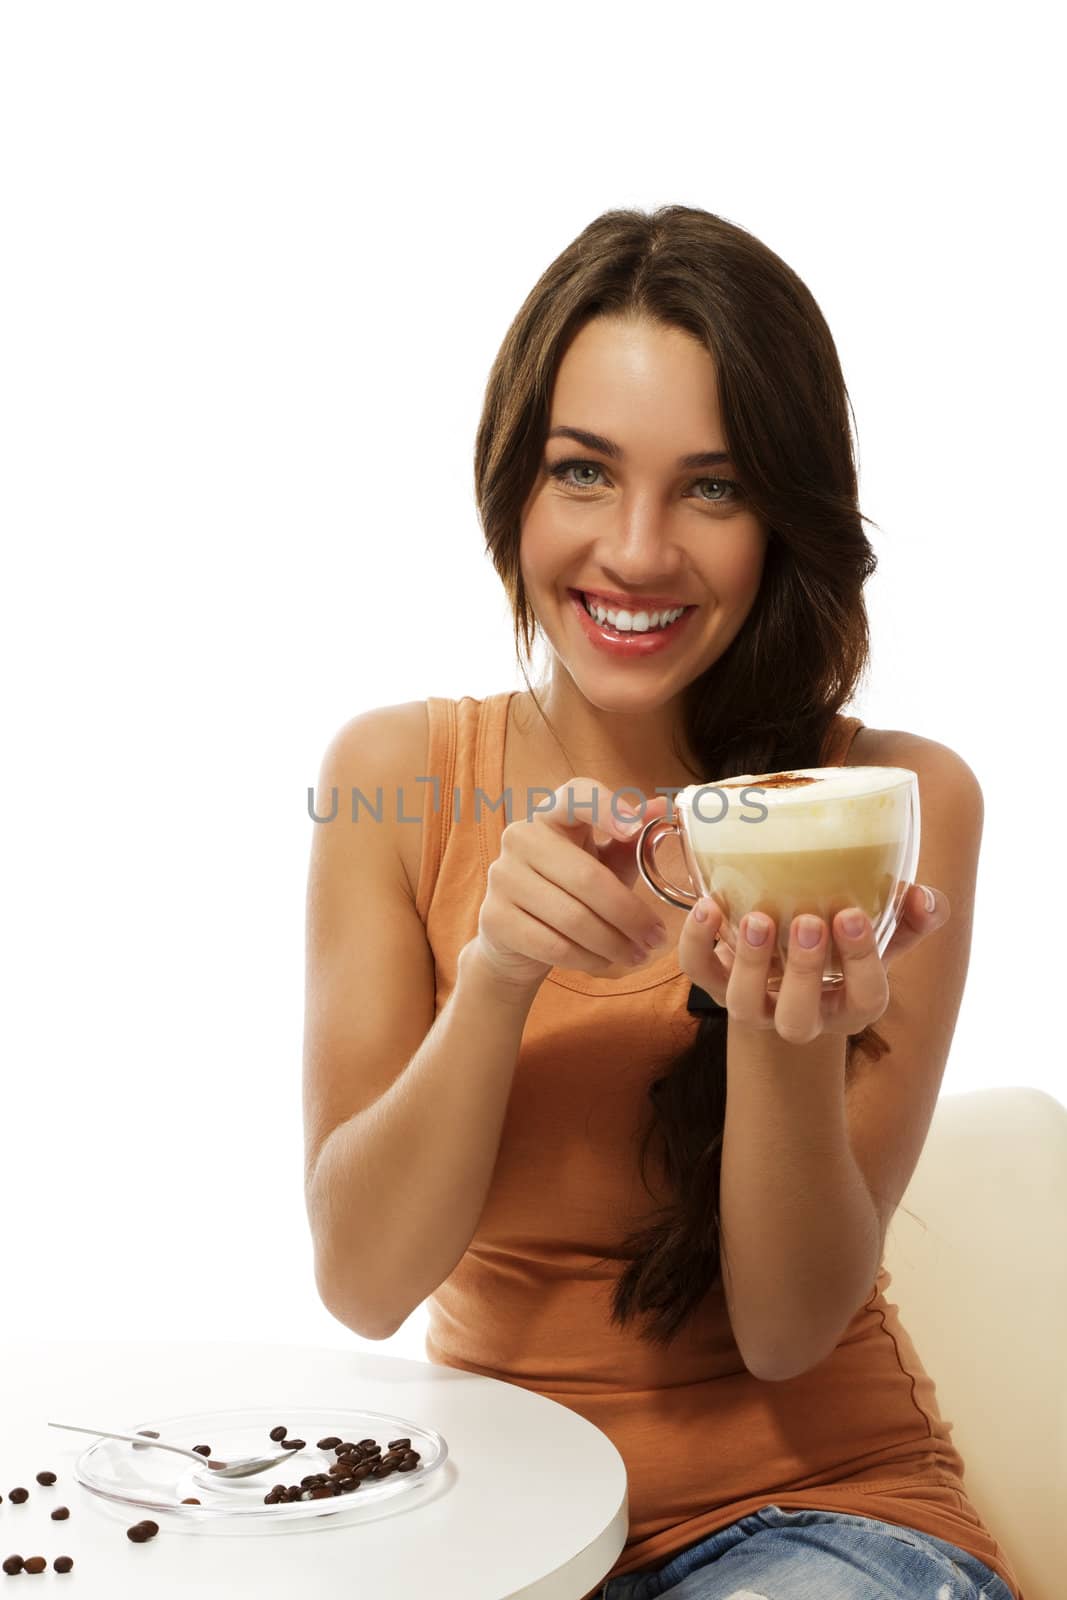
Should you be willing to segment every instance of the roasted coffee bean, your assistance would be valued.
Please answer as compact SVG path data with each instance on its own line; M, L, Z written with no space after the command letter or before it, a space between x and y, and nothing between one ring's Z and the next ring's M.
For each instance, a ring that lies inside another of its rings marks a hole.
M37 1574L45 1571L47 1564L46 1558L42 1556L34 1556L27 1559L24 1563L24 1570L29 1573Z
M387 1442L390 1450L402 1447L408 1448L411 1444L410 1438L403 1438Z
M417 1462L406 1455L397 1468L398 1472L406 1473L416 1469L418 1465Z
M43 1486L50 1486L56 1483L56 1473L49 1471L43 1471L36 1474L36 1481Z
M153 1430L137 1430L142 1437L157 1439L160 1437L159 1433ZM133 1443L132 1448L135 1450L143 1450L149 1447L143 1444Z
M2 1564L3 1570L7 1575L14 1575L20 1573L23 1568L23 1559L20 1555L14 1554L5 1559Z
M197 1505L201 1504L200 1500L194 1497L190 1497L182 1500L181 1504L190 1504Z
M145 1542L155 1536L159 1532L158 1524L150 1520L145 1520L127 1529L127 1537L133 1542Z
M296 1451L306 1448L306 1442L301 1439L287 1439L281 1441L283 1449Z
M192 1447L194 1451L207 1457L211 1457L212 1451L210 1445L203 1444Z
M73 1560L70 1556L62 1555L54 1559L53 1567L55 1571L59 1573L66 1573L72 1570L73 1564Z
M317 1448L322 1449L331 1449L338 1445L342 1442L340 1436L328 1436L318 1441Z
M68 1519L70 1514L68 1507L60 1506L53 1510L51 1514L51 1519L59 1521Z
M278 1425L271 1429L269 1435L270 1439L274 1441L282 1441L286 1436L288 1428L284 1425Z
M333 1497L335 1493L334 1487L318 1486L311 1489L309 1492L311 1499L316 1500Z
M294 1502L300 1499L301 1495L301 1491L299 1487L294 1485L289 1487L286 1492L286 1498L289 1503Z
M12 1503L23 1504L29 1497L29 1491L23 1487L16 1487L9 1492L9 1498Z

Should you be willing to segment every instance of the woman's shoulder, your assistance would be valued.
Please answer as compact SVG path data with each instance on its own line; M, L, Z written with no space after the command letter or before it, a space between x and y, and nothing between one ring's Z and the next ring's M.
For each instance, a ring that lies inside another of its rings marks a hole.
M329 770L334 782L339 780L346 796L358 789L385 825L392 845L396 848L414 898L419 870L422 827L400 826L401 817L406 822L425 820L426 793L432 785L415 780L426 774L429 744L429 709L425 699L368 708L353 715L335 732L324 760L323 771Z
M981 805L981 786L973 770L959 753L942 742L908 731L870 728L864 725L858 729L849 747L847 765L901 766L916 771L922 787L929 790L935 786L950 790L956 796L968 794L976 804Z

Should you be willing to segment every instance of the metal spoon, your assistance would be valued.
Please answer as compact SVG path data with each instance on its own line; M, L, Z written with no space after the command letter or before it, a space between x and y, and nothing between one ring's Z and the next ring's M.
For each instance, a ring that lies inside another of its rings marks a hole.
M127 1441L146 1447L152 1447L169 1450L189 1458L203 1468L209 1469L211 1477L225 1479L246 1477L266 1470L301 1453L291 1449L270 1457L256 1456L228 1462L209 1461L199 1452L163 1443L140 1434L132 1435L51 1422L49 1426Z

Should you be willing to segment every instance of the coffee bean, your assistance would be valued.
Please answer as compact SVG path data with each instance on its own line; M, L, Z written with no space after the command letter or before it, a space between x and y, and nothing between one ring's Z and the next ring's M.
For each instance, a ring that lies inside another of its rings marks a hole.
M279 1441L285 1439L287 1432L287 1427L284 1425L278 1425L270 1430L269 1436L272 1441Z
M5 1559L2 1564L3 1570L7 1575L14 1575L20 1573L23 1568L23 1559L20 1555L14 1554Z
M189 1504L198 1505L202 1503L196 1497L190 1497L182 1500L181 1504Z
M56 1483L56 1473L49 1471L43 1471L36 1474L36 1481L43 1486L50 1486Z
M24 1563L24 1570L29 1573L37 1574L45 1571L47 1564L46 1558L42 1556L34 1556L27 1559Z
M146 1519L139 1525L143 1528L147 1530L149 1538L155 1536L159 1531L159 1527L157 1523L150 1519Z
M73 1566L73 1560L70 1556L62 1555L54 1559L53 1567L55 1571L59 1573L66 1573L71 1571Z
M377 1442L372 1438L366 1438L358 1442L360 1447L375 1446Z
M302 1439L287 1439L281 1441L283 1449L296 1451L306 1448L306 1442Z
M23 1487L16 1487L9 1492L9 1498L12 1503L23 1504L29 1497L29 1491Z
M406 1456L400 1463L396 1471L406 1473L416 1469L418 1465L418 1462Z
M212 1451L210 1445L205 1444L192 1447L194 1451L207 1457L211 1457Z
M68 1507L60 1506L53 1510L51 1514L51 1519L59 1521L68 1519L70 1514Z
M403 1438L387 1442L390 1450L403 1447L410 1447L411 1442L410 1438Z
M145 1542L155 1536L159 1531L158 1524L150 1520L145 1520L127 1529L127 1537L133 1542Z
M317 1441L317 1448L322 1449L331 1449L338 1445L342 1442L340 1436L328 1436Z

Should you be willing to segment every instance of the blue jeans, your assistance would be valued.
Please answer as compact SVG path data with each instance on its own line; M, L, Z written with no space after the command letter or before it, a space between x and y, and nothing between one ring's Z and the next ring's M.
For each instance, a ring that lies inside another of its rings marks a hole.
M941 1539L880 1520L824 1510L785 1511L770 1504L674 1555L661 1567L614 1577L604 1584L598 1600L654 1600L661 1595L676 1600L913 1600L1012 1600L1011 1591L999 1577L974 1556Z

